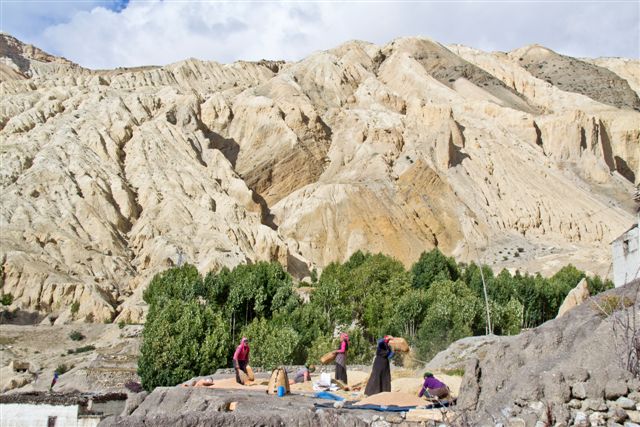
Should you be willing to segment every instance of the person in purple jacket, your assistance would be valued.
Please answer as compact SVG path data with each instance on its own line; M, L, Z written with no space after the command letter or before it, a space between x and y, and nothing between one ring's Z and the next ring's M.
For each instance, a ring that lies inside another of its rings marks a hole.
M426 397L435 397L439 399L445 398L449 396L450 392L449 388L443 383L434 377L431 372L424 372L424 382L421 389L419 393L419 397L425 396Z

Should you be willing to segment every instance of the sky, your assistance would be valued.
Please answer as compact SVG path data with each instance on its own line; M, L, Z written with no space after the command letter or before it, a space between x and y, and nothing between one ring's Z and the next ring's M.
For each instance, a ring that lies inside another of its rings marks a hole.
M640 59L640 0L583 1L571 0L506 1L438 0L339 1L191 0L0 0L0 29L26 42L90 68L113 68L121 66L162 65L192 57L226 63L238 60L278 59L299 60L318 50L330 49L354 38L382 45L398 37L423 36L445 44L457 43L488 51L507 51L531 44L540 44L563 54L579 57L619 56Z

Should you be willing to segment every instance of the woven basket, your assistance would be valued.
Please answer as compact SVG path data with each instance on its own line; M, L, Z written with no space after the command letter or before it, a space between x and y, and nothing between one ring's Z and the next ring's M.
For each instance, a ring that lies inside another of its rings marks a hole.
M327 353L320 358L320 362L323 364L327 364L332 362L334 361L336 357L336 353L334 351L330 351L332 352Z

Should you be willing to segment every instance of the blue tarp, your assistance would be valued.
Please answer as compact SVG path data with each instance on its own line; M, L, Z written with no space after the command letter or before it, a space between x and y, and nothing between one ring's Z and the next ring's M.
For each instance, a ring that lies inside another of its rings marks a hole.
M338 401L342 401L346 400L342 397L327 391L322 391L320 392L316 392L314 396L317 398L325 399L329 400Z
M354 405L355 402L348 402L340 409L349 409L372 410L384 412L404 412L418 408L418 406L407 406L385 405L376 405L372 404L364 405ZM454 403L446 400L424 405L420 405L419 408L428 409L436 409L449 406ZM315 403L314 406L318 408L334 408L333 403Z

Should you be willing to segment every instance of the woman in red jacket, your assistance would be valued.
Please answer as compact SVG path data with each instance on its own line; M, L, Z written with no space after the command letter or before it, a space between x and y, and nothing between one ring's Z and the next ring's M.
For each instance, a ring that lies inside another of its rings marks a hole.
M240 345L237 347L233 357L233 362L235 370L237 383L242 384L243 383L240 377L240 370L247 374L247 366L249 361L249 357L250 349L248 344L248 340L245 336L241 340Z

